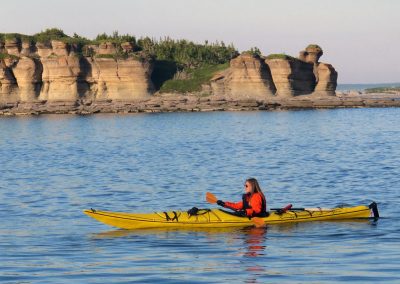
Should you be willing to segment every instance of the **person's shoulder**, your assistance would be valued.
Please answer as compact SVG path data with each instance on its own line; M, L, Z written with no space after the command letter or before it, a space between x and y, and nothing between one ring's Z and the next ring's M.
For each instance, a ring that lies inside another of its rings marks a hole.
M258 198L262 199L262 195L258 192L257 192L253 194L253 198L256 197L254 198Z

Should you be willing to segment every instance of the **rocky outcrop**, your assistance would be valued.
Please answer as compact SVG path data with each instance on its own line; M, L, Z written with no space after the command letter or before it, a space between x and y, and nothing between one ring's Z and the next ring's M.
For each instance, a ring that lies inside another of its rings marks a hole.
M270 70L263 60L258 56L247 53L243 53L230 61L230 68L224 72L216 74L211 80L211 88L214 94L228 98L239 98L243 99L254 98L262 100L263 99L274 94L276 90L272 79Z
M51 43L44 43L38 42L36 45L37 51L37 55L41 58L45 58L49 57L52 53L52 48L50 44Z
M334 96L337 85L337 79L338 75L332 65L324 63L318 63L317 66L317 84L316 86L313 94L319 96L323 96L327 95L330 96Z
M0 101L3 102L14 102L18 100L19 98L17 86L17 82L12 71L11 67L15 64L16 60L14 58L10 57L6 57L2 59L0 59Z
M121 47L109 42L103 43L98 46L91 45L86 47L87 57L80 55L76 52L76 47L59 40L44 43L38 42L34 47L29 41L22 42L16 40L7 40L1 44L0 71L0 101L19 101L23 102L40 101L76 101L80 99L89 99L93 100L100 99L129 101L148 98L155 91L150 78L152 70L152 62L140 56L127 56L135 49L131 43L123 43ZM118 54L119 50L125 53L123 57Z
M12 39L8 38L0 42L0 102L67 102L73 104L78 101L142 101L150 99L155 92L151 77L153 69L152 61L136 50L139 48L131 42L116 43L108 40L98 45L92 44L81 47L77 44L70 44L63 40L46 40L40 37L41 42L33 43L28 36ZM277 99L286 99L303 95L326 96L334 96L337 82L337 73L331 64L318 62L323 53L322 48L317 45L309 45L305 50L301 51L298 58L280 54L263 57L256 52L245 52L230 61L229 68L213 76L209 82L203 85L203 93L231 101L240 100L248 100L269 101ZM174 78L184 80L191 76L181 76L177 73Z
M9 39L5 41L5 48L7 52L7 54L17 56L19 56L20 52L20 42L16 39Z
M315 44L309 44L311 45L307 46L305 50L300 52L299 57L300 60L310 63L314 64L318 63L319 59L323 54L323 51L321 47Z
M146 61L141 61L133 58L123 59L101 58L95 58L91 63L92 69L93 71L91 80L96 86L95 97L99 99L124 100L138 100L148 98L150 94L154 91L150 77L152 70L152 65Z
M22 56L32 56L33 54L33 47L31 42L25 41L23 42L22 43L22 48L20 54Z
M279 98L283 99L297 96L313 94L319 96L334 95L337 83L337 73L333 67L329 64L318 62L323 53L322 48L317 45L309 45L305 50L300 52L299 58L295 58L284 54L272 54L266 57L264 62L260 57L248 53L244 53L236 58L231 60L229 69L217 74L211 79L210 84L211 93L219 97L223 97L233 99L248 99L269 100L272 98Z
M321 47L315 44L310 44L305 50L300 52L299 59L309 63L313 64L314 74L316 78L316 85L313 94L317 96L334 96L337 84L337 79L338 75L336 71L331 64L324 63L320 63L319 60L322 55L323 55L323 51Z
M313 70L313 64L308 63L304 61L289 56L283 57L278 57L270 56L265 61L271 71L273 81L277 89L276 96L281 97L289 97L301 95L308 94L312 93L315 87L316 83L316 79Z
M400 107L400 94L363 94L335 96L316 97L312 96L298 96L290 98L275 98L265 101L253 99L230 100L213 96L200 96L192 94L183 95L167 93L169 94L156 95L146 100L138 102L134 101L122 102L108 100L104 100L69 102L46 102L42 101L26 103L17 102L13 103L4 103L0 102L0 116L25 115L37 115L45 113L70 114L76 114L85 115L97 113L138 113L147 112L152 113L169 112L242 111L253 111L295 109L313 109L317 108L328 109L332 108L373 107Z
M18 84L19 94L19 99L22 101L29 102L37 100L39 95L42 81L42 66L38 60L36 59L24 56L20 58L12 69L12 71Z
M97 54L100 55L112 55L116 53L116 49L115 45L111 42L105 42L100 44L97 50Z
M65 43L61 41L56 41L54 40L50 42L52 47L50 55L41 58L40 61L43 67L42 80L42 87L39 99L53 101L76 101L79 97L77 85L77 78L80 71L79 58L74 55L70 55L69 46Z

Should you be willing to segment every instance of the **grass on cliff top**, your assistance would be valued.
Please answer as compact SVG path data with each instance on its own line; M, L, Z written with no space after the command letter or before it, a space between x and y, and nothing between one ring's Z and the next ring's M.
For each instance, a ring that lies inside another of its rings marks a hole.
M306 49L310 48L319 49L323 50L322 49L319 45L315 44L309 44L306 48Z
M266 57L266 59L277 59L292 60L297 59L289 55L282 53L280 54L271 54Z
M395 86L397 87L383 87L371 88L365 89L365 93L396 93L400 92L400 86Z
M225 64L203 66L188 72L190 76L190 79L184 79L186 80L178 79L171 79L164 82L160 88L160 92L165 93L171 92L184 93L193 92L197 92L201 90L201 85L208 82L216 73L226 69L229 67L229 63L223 63Z

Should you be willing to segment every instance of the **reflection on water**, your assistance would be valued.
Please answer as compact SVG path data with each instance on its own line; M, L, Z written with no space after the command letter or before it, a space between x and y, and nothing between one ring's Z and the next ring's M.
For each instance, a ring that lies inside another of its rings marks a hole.
M214 236L219 237L224 237L227 243L234 241L241 240L243 241L243 248L245 252L243 255L247 257L256 257L262 255L266 247L265 244L267 233L267 228L259 228L251 226L252 227L239 228L235 227L217 228L188 228L190 227L182 228L154 228L134 230L126 230L120 229L90 234L89 237L94 240L99 239L130 238L134 238L142 236L150 237L158 239L168 239L171 235L182 234L186 234L190 235L197 234L203 235L204 237L209 238Z
M174 233L201 233L206 235L221 234L231 234L235 235L245 230L246 229L235 227L218 227L214 228L210 227L183 227L175 228L165 227L160 228L150 228L130 230L119 229L111 230L103 232L90 234L91 238L115 238L131 236L144 235L156 235L160 236L169 234ZM253 228L252 226L248 228Z
M0 190L0 281L6 283L253 283L289 282L300 283L346 282L373 283L399 283L400 256L397 249L400 238L399 206L400 138L400 109L368 109L279 112L203 113L78 116L53 116L0 118L0 161L1 167ZM119 212L151 212L211 207L204 199L205 192L211 191L224 200L240 200L244 179L251 176L258 178L265 193L270 208L292 203L294 207L332 207L342 203L353 205L368 204L373 200L377 201L382 218L377 221L325 222L291 224L258 228L251 227L239 228L114 230L82 214L82 210L90 207Z
M244 247L246 248L246 252L244 255L247 257L257 257L263 255L264 255L264 251L266 247L264 244L265 244L265 240L267 232L267 228L259 228L254 227L247 229L246 233L244 237L244 242L245 240Z

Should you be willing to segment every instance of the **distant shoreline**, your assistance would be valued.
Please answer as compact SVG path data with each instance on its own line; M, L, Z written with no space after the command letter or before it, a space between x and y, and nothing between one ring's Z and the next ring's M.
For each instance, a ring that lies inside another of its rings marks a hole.
M309 96L302 96L284 99L274 98L261 101L252 99L234 100L230 100L213 96L203 97L192 94L186 95L170 94L156 95L150 99L141 101L114 101L110 100L94 101L85 100L68 102L64 101L53 101L49 102L43 101L37 102L11 103L0 103L0 116L36 115L47 114L63 114L86 115L101 113L114 113L118 114L139 113L193 112L232 111L266 111L281 110L316 109L351 108L394 107L400 107L400 93L396 94L392 94L376 93L370 94L354 92L346 93L342 93L338 92L336 96L325 96L321 97Z
M390 83L367 83L359 84L355 83L343 84L338 83L336 91L342 92L347 91L345 92L355 91L364 92L364 91L369 89L386 88L400 88L400 82L394 82ZM375 92L379 94L379 91Z
M319 61L324 51L318 44L312 43L308 45L295 56L282 53L275 53L263 55L257 46L240 54L233 45L226 45L222 42L197 44L186 40L176 40L165 38L158 41L147 37L138 39L131 35L120 35L116 31L112 35L100 34L94 39L90 40L75 34L71 38L60 29L52 28L32 35L27 35L16 33L0 33L0 115L81 114L108 113L175 112L301 109L356 107L378 107L399 106L398 96L400 89L386 89L394 84L343 84L337 89L338 72L331 64ZM371 96L371 92L384 94Z

